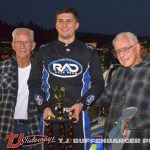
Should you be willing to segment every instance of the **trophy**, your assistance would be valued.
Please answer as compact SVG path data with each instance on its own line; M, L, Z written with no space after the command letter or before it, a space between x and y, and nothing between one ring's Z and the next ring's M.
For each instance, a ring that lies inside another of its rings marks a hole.
M53 90L55 101L55 118L48 117L48 118L49 119L45 120L48 125L45 130L47 136L51 137L55 136L54 130L53 127L57 125L58 126L58 130L57 131L59 135L57 135L61 140L62 141L58 144L60 148L60 150L65 150L67 146L67 148L68 150L72 150L73 148L73 129L72 116L72 112L64 112L63 104L62 102L65 97L65 88L63 87L55 87ZM54 145L55 144L49 143L48 146L49 150L52 150Z

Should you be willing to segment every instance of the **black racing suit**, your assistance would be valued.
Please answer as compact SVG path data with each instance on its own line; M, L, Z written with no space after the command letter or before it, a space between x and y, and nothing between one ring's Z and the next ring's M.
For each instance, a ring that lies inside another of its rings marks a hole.
M97 98L101 93L103 91L104 83L102 75L101 66L100 68L99 58L95 49L91 46L87 44L82 43L81 41L76 40L67 46L63 43L59 41L55 41L45 45L41 46L34 59L32 66L31 72L28 83L29 84L30 96L35 99L38 108L42 111L48 106L49 106L55 114L55 103L53 91L55 87L65 87L65 97L63 100L63 107L70 107L76 103L83 103L83 110L80 116L80 121L76 124L74 124L74 137L79 138L90 138L90 121L86 109L87 106L92 104ZM84 147L89 150L89 143ZM83 149L85 148L80 148Z

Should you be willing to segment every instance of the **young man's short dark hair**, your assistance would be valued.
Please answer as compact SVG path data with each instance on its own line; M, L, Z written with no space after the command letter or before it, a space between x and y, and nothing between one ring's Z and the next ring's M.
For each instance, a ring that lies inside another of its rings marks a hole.
M70 7L67 7L59 9L56 13L56 21L58 16L59 15L63 13L72 13L76 19L78 21L79 21L79 17L77 12L74 8Z

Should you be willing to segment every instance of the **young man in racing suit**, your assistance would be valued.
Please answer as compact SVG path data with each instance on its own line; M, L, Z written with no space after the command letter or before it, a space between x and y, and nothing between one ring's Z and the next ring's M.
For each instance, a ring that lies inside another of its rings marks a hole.
M86 109L86 107L92 104L102 92L104 86L104 82L98 56L96 50L92 46L83 43L75 38L75 31L79 28L78 16L77 12L72 8L65 8L58 11L56 15L56 28L58 32L58 40L52 42L48 44L41 46L35 57L32 67L30 76L29 81L29 86L30 94L31 98L34 98L39 108L43 112L43 116L45 120L48 116L55 117L55 100L52 90L56 87L64 87L66 92L65 97L63 100L63 107L66 108L73 112L73 116L75 119L73 126L73 134L74 138L83 139L90 139L90 121ZM79 150L83 150L84 149L89 150L90 143L84 143L79 144L74 144L74 149Z

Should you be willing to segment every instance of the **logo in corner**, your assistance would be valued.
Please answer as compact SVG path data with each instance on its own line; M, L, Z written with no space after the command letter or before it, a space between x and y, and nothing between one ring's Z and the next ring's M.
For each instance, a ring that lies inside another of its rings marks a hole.
M82 67L80 63L72 59L64 58L63 59L59 59L52 62L48 65L49 71L52 75L63 78L70 78L75 77L81 74L82 72Z
M86 102L87 105L91 105L94 100L95 100L95 96L93 95L91 95L87 97Z

